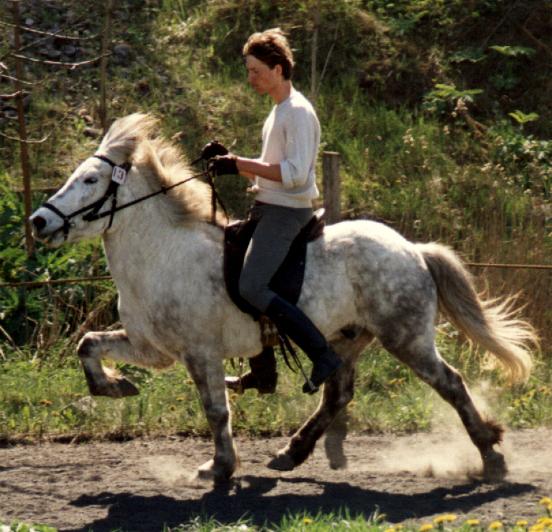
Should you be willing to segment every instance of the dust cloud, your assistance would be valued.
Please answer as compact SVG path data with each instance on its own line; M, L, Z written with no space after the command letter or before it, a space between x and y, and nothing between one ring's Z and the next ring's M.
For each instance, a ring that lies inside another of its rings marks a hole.
M153 478L170 487L184 486L197 487L202 487L203 483L197 478L197 472L195 468L187 468L176 456L164 455L154 455L149 457L145 458L145 464L146 470L150 473Z
M482 462L479 452L472 442L454 409L435 394L428 397L433 411L430 431L421 433L389 437L389 445L379 451L379 456L373 457L363 470L381 471L393 474L407 473L430 478L448 478L471 479L480 477L482 470ZM494 449L504 454L509 471L507 479L511 481L521 481L536 474L545 478L552 476L552 450L538 440L539 430L523 431L516 431L516 446L512 442L510 429L505 427L504 441ZM478 410L484 418L500 419L496 410L497 391L487 382L480 382L469 391ZM546 439L546 432L543 428L542 437Z

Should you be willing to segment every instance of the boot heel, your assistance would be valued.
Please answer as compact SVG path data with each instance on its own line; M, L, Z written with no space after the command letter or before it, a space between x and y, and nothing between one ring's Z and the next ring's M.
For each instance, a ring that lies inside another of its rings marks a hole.
M304 384L302 389L304 393L312 394L318 391L319 387L339 369L343 363L336 353L329 349L314 362L310 378Z
M305 393L311 395L319 391L319 387L314 385L310 378L306 380L306 381L303 385L302 389L303 393Z

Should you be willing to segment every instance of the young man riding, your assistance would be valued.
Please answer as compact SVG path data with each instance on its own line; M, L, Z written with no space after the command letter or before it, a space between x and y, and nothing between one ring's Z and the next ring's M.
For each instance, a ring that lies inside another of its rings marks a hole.
M229 154L212 159L210 165L216 174L242 174L254 183L253 190L257 195L251 214L258 222L246 253L239 285L240 295L254 307L267 316L303 350L313 363L310 379L315 389L305 384L303 391L312 393L339 368L342 362L310 319L296 306L279 296L269 288L270 281L284 260L294 239L313 215L312 202L319 194L315 180L315 168L320 139L320 125L312 105L292 84L293 55L288 42L281 30L277 28L251 35L243 48L249 83L258 94L268 94L275 104L264 124L262 132L262 154L257 160ZM242 377L242 388L263 388L263 378L272 378L261 371L256 373L252 364L252 372ZM275 364L272 351L266 351L256 362L275 372Z

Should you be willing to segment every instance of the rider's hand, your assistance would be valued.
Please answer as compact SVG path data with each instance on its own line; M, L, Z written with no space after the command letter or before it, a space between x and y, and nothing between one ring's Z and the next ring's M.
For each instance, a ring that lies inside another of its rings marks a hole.
M229 150L224 146L216 140L213 140L205 145L201 151L200 158L207 161L217 156L223 156L228 154Z
M238 175L239 171L237 167L237 157L232 154L227 155L214 157L209 162L208 170L218 176L223 175Z

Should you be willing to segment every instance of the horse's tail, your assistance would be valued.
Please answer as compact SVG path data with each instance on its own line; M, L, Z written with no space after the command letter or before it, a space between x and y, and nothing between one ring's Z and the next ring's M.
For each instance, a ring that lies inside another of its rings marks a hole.
M532 362L529 345L538 346L538 340L532 325L517 318L518 311L514 308L515 299L510 297L502 301L480 299L476 291L470 274L453 251L447 247L436 243L417 244L437 286L440 308L448 317L452 323L470 339L495 355L508 370L512 381L527 380L532 367Z

